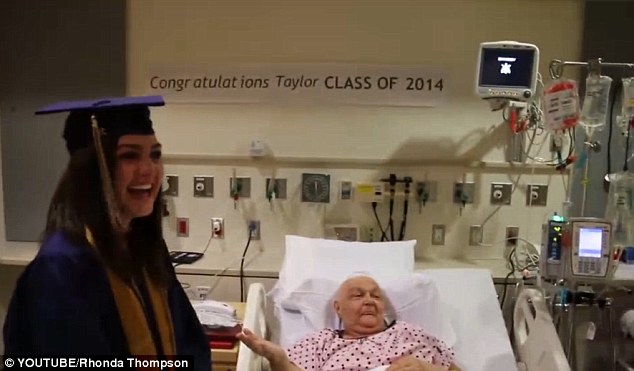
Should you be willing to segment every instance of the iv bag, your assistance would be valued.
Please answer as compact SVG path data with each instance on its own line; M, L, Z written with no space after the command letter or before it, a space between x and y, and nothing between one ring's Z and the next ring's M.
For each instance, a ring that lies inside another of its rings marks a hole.
M608 108L610 88L613 79L608 76L601 76L589 75L586 80L586 89L585 96L581 113L580 124L587 129L594 129L599 130L605 125Z
M634 246L634 218L632 212L634 189L634 174L627 172L621 172L623 173L611 174L610 188L605 213L605 219L611 221L612 225L612 241L615 246Z
M579 119L579 101L577 83L573 80L557 80L544 89L542 97L545 127L551 132L554 132L571 128L577 124Z

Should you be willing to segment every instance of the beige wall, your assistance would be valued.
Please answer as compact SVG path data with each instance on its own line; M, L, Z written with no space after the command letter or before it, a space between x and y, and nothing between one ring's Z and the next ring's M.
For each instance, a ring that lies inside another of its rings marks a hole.
M189 66L222 63L296 63L420 64L443 67L450 72L452 96L447 104L435 108L415 109L334 107L330 108L217 105L175 105L155 110L154 120L167 157L166 172L180 175L180 196L170 201L171 216L166 219L166 236L173 249L202 250L209 236L209 218L225 217L228 232L224 240L212 242L207 255L221 253L239 256L246 241L245 219L254 217L262 222L262 240L253 244L262 251L280 254L285 233L321 236L323 223L352 222L374 227L370 206L337 201L325 206L300 204L298 189L302 171L324 171L332 175L334 201L338 180L371 181L393 172L420 180L426 177L439 182L438 203L429 204L419 215L417 205L410 205L407 238L418 239L418 257L501 259L505 247L499 241L506 225L519 225L521 236L538 243L540 223L547 214L559 210L564 196L561 176L528 169L507 176L507 169L493 165L504 160L505 132L499 112L490 112L487 104L473 96L477 47L481 41L514 40L537 44L541 51L540 71L548 83L547 62L554 58L575 59L580 55L584 2L573 0L453 0L403 1L259 1L129 0L128 75L130 94L144 94L144 74L149 65ZM496 209L487 202L491 181L515 181L520 173L519 186L532 182L550 184L549 206L526 208L521 187L513 196L513 205ZM266 167L243 161L219 160L226 157L246 155L249 143L255 139L265 140L278 157L327 158L322 169L301 161L287 167ZM477 185L476 203L467 207L460 216L458 207L451 202L451 184L465 175ZM236 211L228 195L228 181L234 167L240 176L251 176L254 196L242 201ZM289 198L271 209L264 196L264 179L275 171L278 178L288 178ZM195 200L191 194L193 175L215 175L217 198L207 200ZM0 315L4 316L9 295L20 269L0 266ZM484 242L494 246L467 247L468 227L485 221ZM373 162L389 159L420 159L420 166L399 169L374 167ZM220 300L236 299L237 279L224 279L213 295ZM430 246L431 224L447 224L447 238L445 247ZM190 217L190 238L175 237L175 216ZM477 169L446 165L457 159L485 161L490 165ZM368 163L333 169L328 160L333 162L364 158ZM169 159L171 154L200 154L208 160L193 161ZM194 284L215 284L218 278L184 277ZM394 220L398 226L401 218L400 202ZM380 206L380 216L385 224L387 210ZM443 166L431 166L442 159Z
M505 225L519 225L521 236L539 242L539 226L547 214L560 209L563 198L562 177L556 174L542 175L525 168L511 206L505 206L488 218L497 209L489 204L490 181L518 181L504 169L477 169L431 165L466 159L496 163L504 160L507 129L501 125L501 112L490 112L488 105L473 95L478 43L495 40L517 40L537 44L541 52L540 70L548 84L547 64L552 58L573 59L580 57L582 17L582 1L468 1L188 1L130 1L129 34L129 93L146 94L144 77L151 66L196 66L237 63L324 63L417 64L442 67L449 71L452 95L446 104L433 108L345 107L177 104L154 110L154 118L167 155L166 172L180 175L180 196L171 200L172 216L165 222L170 247L200 251L207 241L211 217L224 217L227 225L226 240L213 241L209 250L240 253L246 238L245 219L254 218L262 221L262 241L257 244L266 251L282 249L284 234L293 233L321 237L323 223L350 222L374 226L370 206L336 201L336 186L340 180L363 181L374 180L391 173L439 181L438 203L428 205L419 215L417 205L410 208L407 238L418 239L418 256L501 258L502 246L466 248L469 225L485 223L485 244L501 240ZM301 204L298 196L301 173L309 170L328 172L332 177L335 201L325 207ZM326 158L322 169L300 162L284 167L260 166L253 162L225 160L232 157L246 158L251 140L265 140L276 156L284 158ZM475 204L468 206L461 215L452 201L452 183L465 175L470 180L475 180L478 194ZM235 209L226 189L234 168L239 176L251 176L254 195ZM272 211L264 195L264 182L274 171L277 178L288 177L289 200L281 201ZM525 208L523 186L530 182L550 184L549 206ZM192 176L202 174L215 175L217 196L211 201L192 198ZM385 159L419 159L420 166L408 169L380 168L371 164ZM443 248L430 247L431 224L448 225L447 245ZM190 238L175 238L175 216L191 218ZM198 161L170 160L169 155L195 154L207 159ZM328 163L355 159L368 161L335 169ZM380 215L385 225L387 210L380 206ZM548 156L546 144L540 155ZM402 211L395 211L399 223Z

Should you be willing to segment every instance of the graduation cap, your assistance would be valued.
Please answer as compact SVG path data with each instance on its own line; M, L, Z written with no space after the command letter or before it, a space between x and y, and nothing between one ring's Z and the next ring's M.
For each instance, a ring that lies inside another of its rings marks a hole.
M115 140L124 135L134 134L139 135L150 135L154 133L148 107L165 105L163 98L159 96L141 96L137 97L124 97L64 102L55 103L44 107L36 111L35 115L70 112L66 120L63 136L68 150L72 156L77 150L94 146L98 157L98 163L107 209L111 223L116 228L121 228L125 225L121 218L114 193L112 179L103 150L102 135Z
M124 135L131 134L150 135L154 133L148 107L165 105L163 97L159 96L140 96L138 97L128 97L106 98L91 100L60 102L49 105L39 109L34 113L38 115L65 112L69 112L65 125L63 136L68 150L71 155L78 150L93 145L103 135L116 139ZM99 132L101 135L94 135Z

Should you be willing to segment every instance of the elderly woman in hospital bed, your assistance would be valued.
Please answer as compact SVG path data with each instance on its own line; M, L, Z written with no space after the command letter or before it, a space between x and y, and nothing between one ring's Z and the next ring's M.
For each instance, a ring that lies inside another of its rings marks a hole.
M340 344L373 342L375 338L386 339L390 336L382 336L398 329L398 321L406 323L409 332L414 328L423 329L425 334L421 342L433 348L423 358L426 368L448 369L439 355L448 356L441 345L435 350L434 344L444 345L456 354L450 362L463 371L517 371L518 367L501 311L490 271L485 269L437 269L415 270L415 241L376 242L372 243L339 241L293 236L286 236L284 255L278 281L272 289L267 291L261 283L250 284L244 317L244 326L246 335L242 335L237 364L237 371L267 371L275 355L284 355L280 359L291 360L299 349L292 348L299 343L304 348L316 349L312 344L316 342L328 343L321 335L328 335L335 351ZM360 272L373 278L381 289L386 323L385 329L362 339L346 339L352 328L347 323L346 314L338 315L334 306L341 283ZM361 351L365 354L344 360L350 363L346 369L397 368L397 361L372 363L372 358L378 350ZM336 364L336 357L322 351L319 355L323 360L333 360L324 369L342 369L341 364ZM319 367L304 367L301 359L295 363L285 362L286 369L317 371ZM367 362L359 367L351 363L358 358ZM536 335L540 346L540 333L532 329L531 336ZM548 367L536 367L529 370L556 370ZM403 362L412 358L401 356L397 359ZM404 342L404 336L394 341ZM345 329L338 332L332 329Z
M260 338L247 329L237 337L256 353L268 359L273 370L355 370L386 369L390 371L407 370L415 371L458 370L453 363L455 353L446 343L416 325L397 320L387 321L385 313L387 302L385 295L375 280L365 275L356 275L344 281L337 290L333 303L334 309L341 325L341 330L326 328L312 333L297 342L286 351L276 344Z

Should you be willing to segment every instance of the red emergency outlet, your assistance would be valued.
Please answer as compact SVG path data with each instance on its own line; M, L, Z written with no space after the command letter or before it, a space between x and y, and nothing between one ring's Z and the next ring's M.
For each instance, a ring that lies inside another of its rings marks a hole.
M188 218L177 218L177 235L180 237L188 237L189 231L189 229Z

